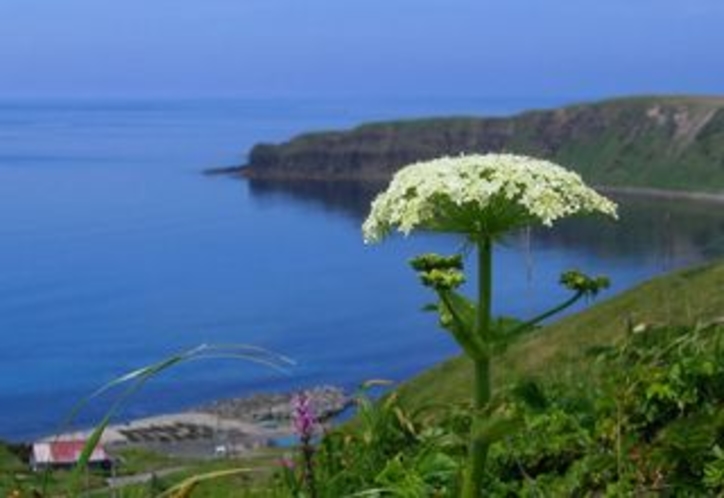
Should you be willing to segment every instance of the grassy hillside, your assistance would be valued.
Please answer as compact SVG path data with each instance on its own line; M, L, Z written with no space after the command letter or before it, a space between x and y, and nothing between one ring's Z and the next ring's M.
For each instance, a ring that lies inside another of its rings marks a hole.
M724 97L639 97L570 106L558 109L529 112L506 118L481 118L475 117L439 118L367 124L348 131L306 134L281 144L259 144L251 151L249 164L241 170L247 176L255 178L304 179L385 179L404 164L444 155L455 155L463 153L510 152L548 158L579 171L590 183L612 186L630 186L711 191L724 191Z
M4 472L16 471L17 470L24 469L24 464L16 454L12 452L10 446L6 443L0 441L0 469Z
M602 302L581 313L565 318L554 324L541 329L510 348L503 356L497 359L493 367L496 385L515 376L532 374L556 368L575 369L578 362L586 361L586 352L597 346L610 345L625 335L629 325L648 324L691 324L700 320L724 320L724 262L678 272L651 280L608 300ZM466 400L471 391L472 367L462 356L442 363L404 384L399 390L405 404L414 407L433 403Z
M376 405L363 404L355 425L327 437L318 469L325 477L318 486L336 497L383 488L399 496L460 496L461 473L470 463L466 447L472 436L488 445L482 478L486 496L724 496L724 364L721 353L724 343L724 262L658 278L544 329L513 346L495 365L499 391L482 417L469 407L469 366L459 359L449 361L414 379Z

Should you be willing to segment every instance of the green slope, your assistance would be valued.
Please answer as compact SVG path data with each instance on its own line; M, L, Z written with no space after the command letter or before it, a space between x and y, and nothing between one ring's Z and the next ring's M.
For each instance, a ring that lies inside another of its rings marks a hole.
M676 97L626 98L541 111L532 111L509 117L484 118L480 117L437 118L367 124L348 131L306 134L280 144L259 144L251 150L249 164L240 170L247 176L255 178L303 179L385 179L404 164L439 156L465 153L510 152L552 159L583 174L587 181L598 185L647 187L711 191L724 191L724 97Z
M585 353L593 347L611 344L626 334L629 324L692 324L698 321L724 320L724 261L714 264L678 272L651 280L575 315L570 316L542 329L520 341L494 362L494 375L496 384L519 375L531 375L557 368L575 370L577 362L588 361ZM471 390L472 368L466 359L459 357L442 363L405 383L398 389L405 404L411 407L466 400Z

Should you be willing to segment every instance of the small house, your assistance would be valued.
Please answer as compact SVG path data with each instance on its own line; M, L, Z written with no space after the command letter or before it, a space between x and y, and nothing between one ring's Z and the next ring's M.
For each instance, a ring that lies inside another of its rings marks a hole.
M78 462L85 446L88 441L80 440L57 440L59 441L38 442L33 444L30 459L30 466L35 471L50 469L68 469L74 467ZM97 445L94 449L88 461L90 467L108 470L112 467L112 460L101 445Z

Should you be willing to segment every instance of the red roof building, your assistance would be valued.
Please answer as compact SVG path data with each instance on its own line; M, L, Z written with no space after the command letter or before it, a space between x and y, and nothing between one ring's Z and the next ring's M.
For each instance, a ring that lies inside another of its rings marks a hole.
M53 468L72 467L77 463L87 442L82 440L69 440L67 441L59 441L41 442L33 444L30 464L34 470L43 469L50 467ZM101 445L97 445L94 449L90 457L88 462L90 466L106 467L111 465L112 460Z

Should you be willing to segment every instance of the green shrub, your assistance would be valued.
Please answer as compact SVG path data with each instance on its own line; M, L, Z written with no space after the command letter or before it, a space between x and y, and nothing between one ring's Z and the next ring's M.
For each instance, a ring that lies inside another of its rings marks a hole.
M724 365L721 326L652 327L632 332L616 347L597 348L586 368L570 375L552 374L540 378L523 380L504 389L493 400L484 425L474 424L472 406L462 404L408 413L393 394L376 403L361 397L359 423L328 433L320 443L317 464L321 496L397 496L401 497L456 496L459 492L469 436L487 438L490 448L484 486L487 496L611 496L657 494L665 496L716 495L724 491Z

